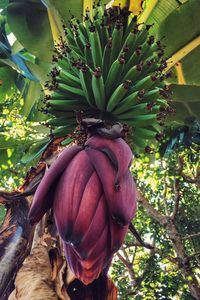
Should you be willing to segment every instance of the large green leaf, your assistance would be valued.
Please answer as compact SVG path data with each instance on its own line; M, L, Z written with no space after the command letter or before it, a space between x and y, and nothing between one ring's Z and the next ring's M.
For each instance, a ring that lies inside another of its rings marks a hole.
M200 85L200 46L196 47L191 53L184 57L181 62L182 62L182 69L185 80L188 83L186 84L195 85Z
M0 9L2 9L6 8L9 2L9 0L1 0L0 3Z
M154 24L152 28L152 33L156 33L158 31L159 27L168 15L172 12L178 7L180 6L183 1L171 0L165 1L167 0L146 0L144 4L144 9L138 19L139 23L146 22L144 23L150 24ZM188 1L189 0L185 0L184 2Z
M26 147L29 143L29 142L23 140L18 138L9 137L4 135L0 135L0 149L3 149L14 148L18 146L20 144L26 143ZM32 143L30 140L30 145Z
M85 6L87 6L91 7L94 2L95 4L95 1L93 0L69 0L65 1L61 0L43 0L42 2L47 4L47 6L50 4L54 6L57 10L62 18L66 21L70 19L72 14L79 19L83 18L82 17L83 11ZM100 3L106 4L110 2L109 0L104 0Z
M13 1L9 4L7 9L8 13L8 22L11 29L19 41L28 51L41 59L45 61L50 61L51 59L53 47L53 42L46 8L39 0L34 3L30 1L25 1Z
M171 85L172 93L173 105L174 105L176 109L176 113L174 117L170 118L176 121L183 121L187 118L191 116L196 118L199 122L200 120L200 87L198 86L186 85L177 85L173 84L175 85Z
M26 117L27 117L30 115L31 111L34 106L36 102L38 102L41 96L41 85L37 82L31 81L26 83L27 85L26 89L24 93L24 106L22 107L21 114Z
M200 4L200 0L190 0L183 4L179 7L172 11L170 15L160 24L158 32L159 34L159 38L163 38L163 42L166 46L165 51L167 57L171 56L194 39L195 38L200 35L200 24L199 20Z
M27 149L27 153L22 157L21 162L25 164L27 164L31 162L33 160L37 159L43 152L47 147L49 142L50 142L50 138L49 137L36 141L32 146L32 147Z
M66 2L62 0L50 0L52 1L48 1L56 8L60 15L65 21L70 20L71 16L71 14L75 15L78 18L80 18L82 14L83 10L83 0L69 0Z
M15 81L16 76L16 72L9 67L0 67L0 78L1 82L0 89L0 102L4 100L7 94L7 96L10 96L12 93L13 95L14 90L16 89L14 79Z
M26 64L31 71L33 75L37 78L42 85L44 85L45 82L49 80L49 79L48 75L52 67L52 65L51 64L37 59L34 63L30 62L31 61L26 61Z

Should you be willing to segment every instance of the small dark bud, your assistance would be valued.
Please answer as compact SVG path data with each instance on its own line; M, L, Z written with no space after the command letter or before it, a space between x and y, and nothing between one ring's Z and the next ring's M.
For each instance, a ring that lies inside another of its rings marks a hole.
M157 57L162 57L164 54L164 50L160 50L157 55L159 56Z
M58 58L57 55L53 55L52 58L52 62L58 62Z
M144 96L145 94L145 89L143 89L138 92L138 96L141 100Z
M139 32L139 28L138 30L139 24L135 24L134 28L133 29L133 33L136 34Z
M88 42L86 42L85 46L88 50L89 49L91 48L91 44Z
M152 25L149 24L148 25L147 24L145 28L148 32L152 26L153 27L154 24L150 24Z
M127 53L128 52L130 48L126 45L123 49L123 53Z
M124 89L129 89L129 88L132 83L132 81L130 80L126 80L123 84Z
M167 112L170 113L174 113L176 111L175 108L174 108L170 106L167 107Z
M120 65L121 64L125 64L125 62L126 62L124 57L122 56L124 55L121 55L118 60L119 60Z
M145 153L149 153L147 154L153 153L153 149L149 146L146 146L144 150L145 150Z
M156 75L152 75L151 78L151 79L153 82L157 80L158 79Z
M153 105L154 107L156 103L155 102L152 102L148 103L146 107L147 107L147 110L152 111Z
M150 36L147 42L150 46L151 45L153 44L155 40L154 36Z
M46 95L44 98L44 101L50 100L51 98L51 96L50 95Z
M137 56L140 56L142 51L141 52L141 47L138 47L136 50L136 51Z
M99 67L97 68L96 68L94 73L93 73L96 78L100 78L101 74L102 76L101 68Z
M91 33L92 32L95 32L96 30L95 26L91 25L89 29Z
M140 62L140 63L136 65L136 70L140 72L142 71L143 67L143 62Z
M107 46L108 48L112 48L112 38L109 38L108 41Z
M166 78L171 78L173 74L172 75L172 71L169 71L169 72L165 74L165 78L168 79Z
M164 134L162 133L157 133L155 137L157 141L162 141L164 137Z

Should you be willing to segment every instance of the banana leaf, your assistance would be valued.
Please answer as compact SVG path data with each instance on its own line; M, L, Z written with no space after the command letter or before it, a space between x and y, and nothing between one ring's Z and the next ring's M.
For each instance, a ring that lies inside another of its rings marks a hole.
M183 122L186 118L190 117L194 117L198 121L200 121L200 88L199 86L187 85L177 85L173 84L175 85L171 85L173 104L174 108L175 107L176 111L175 115L170 118L170 119L175 121L175 122L179 121Z
M9 26L19 42L31 53L37 57L50 63L53 49L53 42L51 32L49 25L49 21L46 8L40 1L35 2L27 1L12 1L7 8L7 14Z

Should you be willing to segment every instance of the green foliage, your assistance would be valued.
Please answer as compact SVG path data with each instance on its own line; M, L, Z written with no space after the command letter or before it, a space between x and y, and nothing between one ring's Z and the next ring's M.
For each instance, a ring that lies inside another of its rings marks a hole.
M45 61L50 61L52 53L53 47L53 43L46 9L39 0L34 2L30 1L13 1L7 6L8 18L8 22L11 29L17 38L20 43L31 53L37 57Z
M119 287L120 299L124 300L139 299L177 299L195 299L189 292L187 284L187 280L183 275L182 270L176 258L177 254L173 246L173 243L169 236L169 232L168 228L158 223L144 208L143 204L139 202L137 215L134 221L134 225L140 233L143 240L151 244L155 245L155 249L149 250L142 247L130 233L128 234L124 245L118 253L126 260L125 264L120 260L120 256L116 255L112 268L112 276ZM198 178L197 174L200 161L198 154L193 148L181 151L177 151L173 153L166 159L158 159L153 162L145 162L145 158L135 160L133 164L133 173L138 185L143 192L151 207L160 213L164 218L173 214L175 203L175 196L174 184L175 180L179 180L179 194L180 192L179 206L175 220L175 225L177 229L177 234L182 238L186 256L191 257L190 263L195 273L199 275L199 255L200 239L198 235L188 238L187 236L199 233L199 228L200 212L198 203L200 195L198 184L189 182L191 178ZM180 156L182 159L182 167L180 167ZM187 179L183 178L183 174L187 175Z
M199 18L200 2L196 0L190 0L185 3L170 13L167 17L162 23L159 28L159 36L160 38L164 37L164 42L166 45L166 56L169 57L184 46L189 42L190 42L200 34L200 26L198 18Z
M1 225L3 221L5 216L6 210L3 205L0 204L0 225Z
M44 150L44 134L46 135L45 140L45 146L49 140L48 133L49 135L49 129L43 126L38 123L32 123L28 122L26 118L21 115L21 107L23 104L23 99L18 92L14 93L0 104L0 164L1 182L0 189L4 188L10 190L19 186L22 182L27 170L30 166L30 158L32 163L36 163L36 159L40 156L42 149ZM36 147L37 145L37 151L33 151L29 149ZM38 126L40 131L38 133Z

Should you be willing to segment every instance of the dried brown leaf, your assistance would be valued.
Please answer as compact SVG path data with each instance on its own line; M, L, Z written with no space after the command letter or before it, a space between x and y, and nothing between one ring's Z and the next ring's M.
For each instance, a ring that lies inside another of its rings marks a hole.
M41 300L59 300L55 292L53 282L51 278L51 273L52 271L48 253L47 248L40 244L34 248L33 253L25 259L22 266L17 275L15 282L15 292L11 294L8 300L14 300L16 297L16 300L36 300L34 299Z

